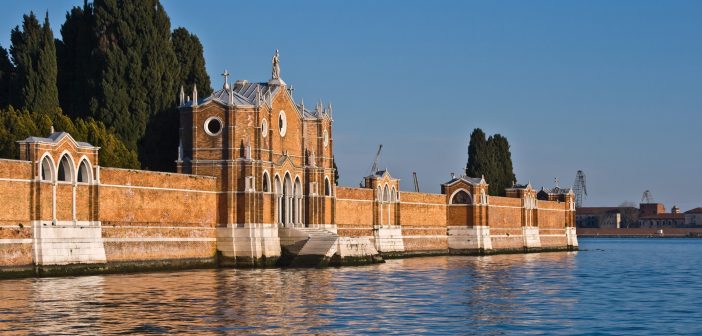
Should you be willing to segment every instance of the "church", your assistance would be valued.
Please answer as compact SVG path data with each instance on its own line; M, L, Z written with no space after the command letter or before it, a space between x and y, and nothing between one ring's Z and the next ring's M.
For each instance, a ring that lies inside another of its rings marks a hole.
M400 181L387 170L377 171L365 177L361 187L343 187L335 185L333 106L318 104L308 107L292 98L292 90L281 77L280 58L276 50L268 82L231 81L226 70L221 88L207 97L198 97L197 86L189 96L181 89L177 99L181 129L176 174L112 168L98 166L99 148L73 140L69 133L57 132L45 137L31 137L19 142L21 160L0 159L0 201L10 210L0 213L0 274L52 274L70 269L91 272L172 267L221 266L249 267L342 265L382 262L383 258L439 254L473 254L567 250L576 249L574 194L570 189L560 189L543 198L529 185L513 185L503 197L487 196L488 181L481 177L455 177L441 185L439 194L400 191Z

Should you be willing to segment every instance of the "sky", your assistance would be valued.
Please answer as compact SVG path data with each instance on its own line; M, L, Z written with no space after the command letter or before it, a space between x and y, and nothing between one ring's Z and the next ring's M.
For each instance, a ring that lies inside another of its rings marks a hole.
M500 133L509 139L517 181L535 186L572 186L577 170L586 172L588 193L584 206L616 206L625 201L640 202L644 190L651 190L655 201L687 210L702 205L702 1L542 1L387 1L365 0L343 1L188 1L162 0L174 28L183 26L200 38L205 50L206 67L216 90L223 84L222 71L227 69L235 80L266 81L270 78L270 61L275 48L280 49L281 77L295 88L293 96L311 106L321 99L334 105L334 147L342 185L355 186L368 174L379 143L384 145L380 165L401 180L401 190L413 191L412 172L417 174L421 191L438 193L452 172L461 175L466 164L468 135L475 128L481 128L488 134ZM56 37L69 9L84 1L47 1L27 0L4 3L0 18L0 45L8 48L10 30L21 22L22 14L34 11L42 14L47 11Z

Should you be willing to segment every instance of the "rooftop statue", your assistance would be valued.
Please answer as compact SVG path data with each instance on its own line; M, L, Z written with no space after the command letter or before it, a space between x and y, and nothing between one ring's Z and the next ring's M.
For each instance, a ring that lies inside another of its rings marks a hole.
M280 79L280 71L279 56L279 52L277 48L276 51L272 59L272 79Z

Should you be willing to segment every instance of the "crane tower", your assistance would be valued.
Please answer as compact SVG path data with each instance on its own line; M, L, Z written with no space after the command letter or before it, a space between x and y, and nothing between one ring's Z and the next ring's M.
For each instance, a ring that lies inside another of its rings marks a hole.
M574 182L573 189L575 196L575 204L576 208L582 207L584 198L587 196L586 179L584 172L582 170L578 170L576 174L575 180Z

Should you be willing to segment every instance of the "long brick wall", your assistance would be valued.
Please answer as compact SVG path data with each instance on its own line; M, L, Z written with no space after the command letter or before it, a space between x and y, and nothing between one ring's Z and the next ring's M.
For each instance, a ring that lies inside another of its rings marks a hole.
M99 190L99 219L102 224L102 229L107 262L118 262L138 260L158 260L200 258L213 258L216 253L216 179L210 177L106 168L100 170L101 184Z

